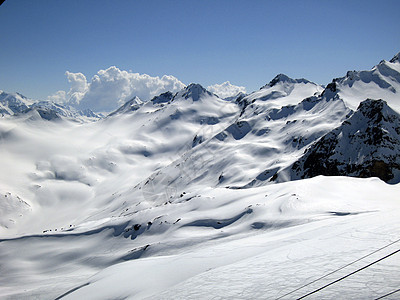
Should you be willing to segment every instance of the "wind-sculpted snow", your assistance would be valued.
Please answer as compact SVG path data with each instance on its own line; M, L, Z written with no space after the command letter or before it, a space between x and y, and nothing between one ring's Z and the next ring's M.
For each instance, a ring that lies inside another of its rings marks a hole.
M192 84L177 92L166 92L145 103L135 97L106 117L100 118L87 112L85 117L71 108L52 103L32 102L20 95L1 94L0 103L4 115L0 120L0 298L12 299L207 299L215 297L241 299L297 299L327 284L337 281L334 285L318 290L313 296L323 299L352 298L377 298L398 290L399 260L395 251L399 248L398 221L400 216L399 189L400 118L396 109L399 65L397 59L381 63L371 71L349 72L346 77L334 81L325 88L305 79L293 79L281 74L259 90L247 95L241 94L229 99L221 99L198 84ZM378 95L377 100L359 100L367 94ZM27 109L12 111L23 104ZM379 259L372 269L367 265ZM347 276L361 267L361 272Z

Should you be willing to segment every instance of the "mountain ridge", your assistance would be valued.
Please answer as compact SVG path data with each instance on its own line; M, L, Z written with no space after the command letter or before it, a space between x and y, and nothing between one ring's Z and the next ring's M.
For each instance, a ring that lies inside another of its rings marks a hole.
M351 117L342 123L342 125L323 136L318 142L308 149L304 156L298 161L292 165L291 169L295 173L292 179L307 178L319 175L338 176L373 177L378 177L384 181L390 183L396 183L400 182L400 115L391 109L384 100L376 100L368 99L359 104L358 108Z

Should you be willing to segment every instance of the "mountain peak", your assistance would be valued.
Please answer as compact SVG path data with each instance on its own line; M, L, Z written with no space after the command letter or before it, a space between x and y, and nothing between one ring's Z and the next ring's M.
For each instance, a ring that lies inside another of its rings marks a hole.
M153 104L157 104L164 103L171 101L173 99L174 95L172 92L168 91L152 98L151 101Z
M201 85L196 83L192 83L190 84L186 87L184 89L188 91L199 91L206 92L206 89Z
M376 123L382 122L382 118L384 120L390 119L390 116L396 114L388 105L386 101L379 99L380 100L368 99L362 102L361 102L356 112L358 112L362 114L367 120L370 120Z
M139 105L143 103L143 101L138 97L136 96L134 97L128 102L132 104L130 105Z
M287 83L310 83L310 81L306 79L303 78L299 79L293 79L284 74L280 73L271 80L268 84L261 88L270 87L272 87L276 85L276 84L280 82Z
M135 111L140 108L143 104L143 102L139 97L135 96L130 100L128 101L116 110L115 111L110 113L108 116L112 116L117 114L126 113L130 112Z
M7 93L3 91L1 91L0 96L0 115L13 115L16 113L20 113L28 109L30 105L32 105L34 101L29 99L22 95L18 93Z
M199 84L192 83L186 87L178 93L178 96L184 97L186 99L191 98L194 100L192 101L197 101L204 95L212 96L213 94L205 89L204 87Z
M398 52L390 61L390 63L399 63L400 61L400 52Z

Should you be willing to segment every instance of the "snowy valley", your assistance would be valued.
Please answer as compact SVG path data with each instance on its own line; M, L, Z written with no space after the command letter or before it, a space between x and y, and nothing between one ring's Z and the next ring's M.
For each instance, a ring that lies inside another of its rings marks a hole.
M389 61L383 60L369 71L349 71L344 77L335 79L325 87L304 79L293 79L281 73L257 91L223 99L197 84L190 84L177 93L165 92L146 102L136 97L108 115L71 105L31 100L19 94L0 93L0 298L12 299L298 299L304 296L310 299L375 299L383 296L387 299L398 299L400 282L400 63L398 54Z

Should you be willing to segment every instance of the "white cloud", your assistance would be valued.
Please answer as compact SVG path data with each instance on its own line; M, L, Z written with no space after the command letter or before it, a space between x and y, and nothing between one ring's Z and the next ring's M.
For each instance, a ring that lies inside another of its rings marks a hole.
M61 90L47 97L47 100L57 103L59 103L61 104L66 102L67 97L67 93L64 91Z
M245 87L232 85L229 81L226 81L225 83L212 85L207 87L207 90L217 95L221 98L225 98L237 95L239 93L246 93L246 91Z
M73 105L78 104L85 95L88 90L88 85L87 80L84 74L80 73L72 73L68 71L66 71L65 76L66 74L69 84L70 82L71 87L67 95L69 103Z
M63 101L82 109L88 108L97 112L108 112L114 110L132 98L136 96L143 100L149 100L153 97L167 91L175 92L180 90L186 86L174 76L165 75L161 77L153 77L149 75L136 73L121 70L114 65L105 70L100 70L95 74L89 83L83 73L74 73L67 71L66 75L71 86L69 92L60 91L48 97L49 100Z

